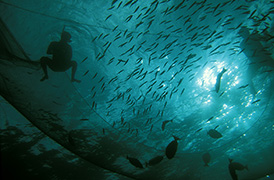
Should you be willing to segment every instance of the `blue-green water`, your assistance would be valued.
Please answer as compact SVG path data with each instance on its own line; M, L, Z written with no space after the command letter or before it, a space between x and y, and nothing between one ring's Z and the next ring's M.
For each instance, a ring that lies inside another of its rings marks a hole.
M238 179L247 179L270 178L274 168L273 137L274 124L272 112L273 108L273 36L274 2L269 0L261 1L182 1L163 0L147 1L48 1L43 2L29 1L0 1L1 18L7 28L1 27L2 39L5 48L1 48L1 93L2 97L1 122L2 135L1 148L5 157L12 157L12 161L6 158L2 166L6 166L9 171L19 172L24 176L31 178L60 179L128 179L231 179L228 158L248 166L249 170L237 171ZM70 82L71 69L65 72L54 72L49 70L49 79L40 82L43 73L38 60L45 55L51 41L59 41L63 29L71 34L72 59L78 63L76 77L82 83ZM251 33L266 37L254 40L250 58L247 44L244 48L242 44L246 40L238 34L241 27L247 27ZM165 150L169 143L174 140L173 136L180 138L175 156L171 159L166 158ZM146 162L157 156L164 156L163 160L158 164L146 167ZM137 158L145 168L139 169L128 161L127 156ZM207 151L211 156L209 167L205 167L202 157ZM213 128L223 136L215 139L207 133ZM271 64L265 63L265 57L256 43L260 43ZM8 104L13 106L29 121L25 121ZM27 157L35 157L26 164ZM22 166L11 166L19 161ZM57 168L61 166L70 172ZM218 74L220 82L218 87Z

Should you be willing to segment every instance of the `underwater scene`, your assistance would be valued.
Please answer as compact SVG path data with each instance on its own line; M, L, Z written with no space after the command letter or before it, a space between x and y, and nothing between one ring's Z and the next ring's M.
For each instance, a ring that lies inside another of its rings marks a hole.
M274 82L274 0L91 0L0 0L0 113L1 179L80 180L127 180L131 179L160 180L266 180L274 179Z

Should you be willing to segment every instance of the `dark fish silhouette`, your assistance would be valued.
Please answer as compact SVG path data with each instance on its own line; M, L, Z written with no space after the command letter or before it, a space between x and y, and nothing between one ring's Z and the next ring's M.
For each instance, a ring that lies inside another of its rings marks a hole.
M133 0L129 0L123 7L127 6L131 4Z
M172 122L172 120L166 120L162 122L162 130L163 132L167 123Z
M174 138L174 140L168 144L168 147L167 145L165 153L168 159L172 159L175 155L177 150L178 144L177 140L181 140L177 137L173 136Z
M204 166L208 166L209 161L210 163L211 157L209 153L206 153L202 155L202 158L205 164Z
M111 14L105 18L105 21L111 17L113 15Z
M150 162L146 162L146 168L148 166L152 166L157 164L161 162L163 160L163 156L157 156L155 157L150 160L148 161Z
M231 176L233 180L238 180L238 177L235 170L234 169L230 167L230 164L229 166L229 171Z
M75 146L75 142L72 136L72 132L70 131L68 134L68 139L69 143L73 146Z
M245 85L241 86L237 89L242 89L247 87L249 84L247 84Z
M248 170L248 166L247 165L245 166L237 162L233 162L232 163L233 159L229 159L230 165L229 163L229 167L235 170L237 170L241 171L245 169Z
M81 63L82 63L88 59L88 57L87 57L83 59Z
M215 117L213 116L211 117L207 120L207 122L213 119Z
M90 120L86 118L83 118L79 120L84 121Z
M127 156L127 158L132 165L138 168L143 168L143 166L139 160L135 158L132 158Z
M84 74L83 76L87 75L89 72L89 70L87 70Z
M238 180L238 177L236 173L236 170L241 170L239 171L246 169L248 170L247 164L246 166L244 166L241 164L237 162L233 162L232 163L233 159L229 159L229 164L228 168L231 176L233 180Z
M260 99L257 100L252 102L251 104L254 104L262 100Z
M201 129L196 130L195 133L199 132L204 128L199 128Z
M210 129L207 134L211 137L217 139L222 137L222 134L217 131L216 128L218 127L217 125L214 129Z
M112 6L113 5L119 0L113 0L112 2Z
M221 79L223 75L227 70L228 69L223 68L223 70L218 74L216 82L215 87L216 92L218 93L220 88Z

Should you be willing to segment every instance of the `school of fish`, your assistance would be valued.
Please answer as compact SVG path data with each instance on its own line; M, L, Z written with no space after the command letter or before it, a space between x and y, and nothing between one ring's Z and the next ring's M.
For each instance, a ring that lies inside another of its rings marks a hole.
M142 2L135 0L114 0L109 4L108 13L102 21L110 26L90 39L92 44L101 45L95 56L96 63L106 67L114 72L91 72L88 68L83 73L82 78L87 78L93 85L90 89L88 98L91 109L101 115L112 128L123 130L130 136L134 137L155 132L160 133L169 138L173 136L175 138L166 147L165 156L169 159L174 158L177 151L179 138L174 136L172 130L176 125L176 116L169 114L170 109L174 108L173 103L181 100L182 107L192 90L190 84L194 84L200 74L207 67L215 71L216 84L211 88L220 99L228 90L227 84L221 82L222 78L229 79L229 66L222 66L221 71L217 72L217 68L212 63L216 61L217 57L226 55L231 59L238 57L244 51L238 47L242 38L236 33L241 27L251 23L255 29L259 29L263 32L269 30L274 12L274 1L269 1L268 13L263 13L249 7L248 4L254 1L246 1L242 4L237 4L236 0L228 0L217 3L212 3L207 0L194 1L186 0L175 1L167 0L157 0ZM207 132L203 131L206 126L202 126L193 133L206 134L213 139L219 139L224 136L217 130L218 125L214 128L206 128ZM164 155L159 155L146 162L146 167L153 166L163 161ZM127 157L130 163L137 168L143 169L144 167L138 159L131 157ZM200 120L205 124L212 122L221 115L217 114L209 114L208 118ZM211 159L210 154L206 153L202 157L206 167ZM239 166L231 161L229 165L232 174ZM234 89L244 90L250 85L242 84ZM81 62L82 66L92 58L86 56ZM111 23L116 21L120 12L119 20L124 22L118 25ZM226 36L234 34L234 40L227 41ZM255 105L261 102L258 98L250 104ZM69 142L73 145L73 139L69 135ZM236 16L246 17L241 19ZM104 135L107 130L103 129ZM210 61L207 59L215 59Z

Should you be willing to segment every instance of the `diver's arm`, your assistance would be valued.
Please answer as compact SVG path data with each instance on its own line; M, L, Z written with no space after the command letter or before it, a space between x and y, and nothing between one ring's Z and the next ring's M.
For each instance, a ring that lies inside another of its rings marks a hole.
M269 35L260 35L259 38L260 36L260 41L265 41L266 42L273 38L274 37L272 37Z
M272 39L274 37L272 36L266 32L266 33L261 34L255 33L251 35L253 40L258 41L262 41L266 42Z

